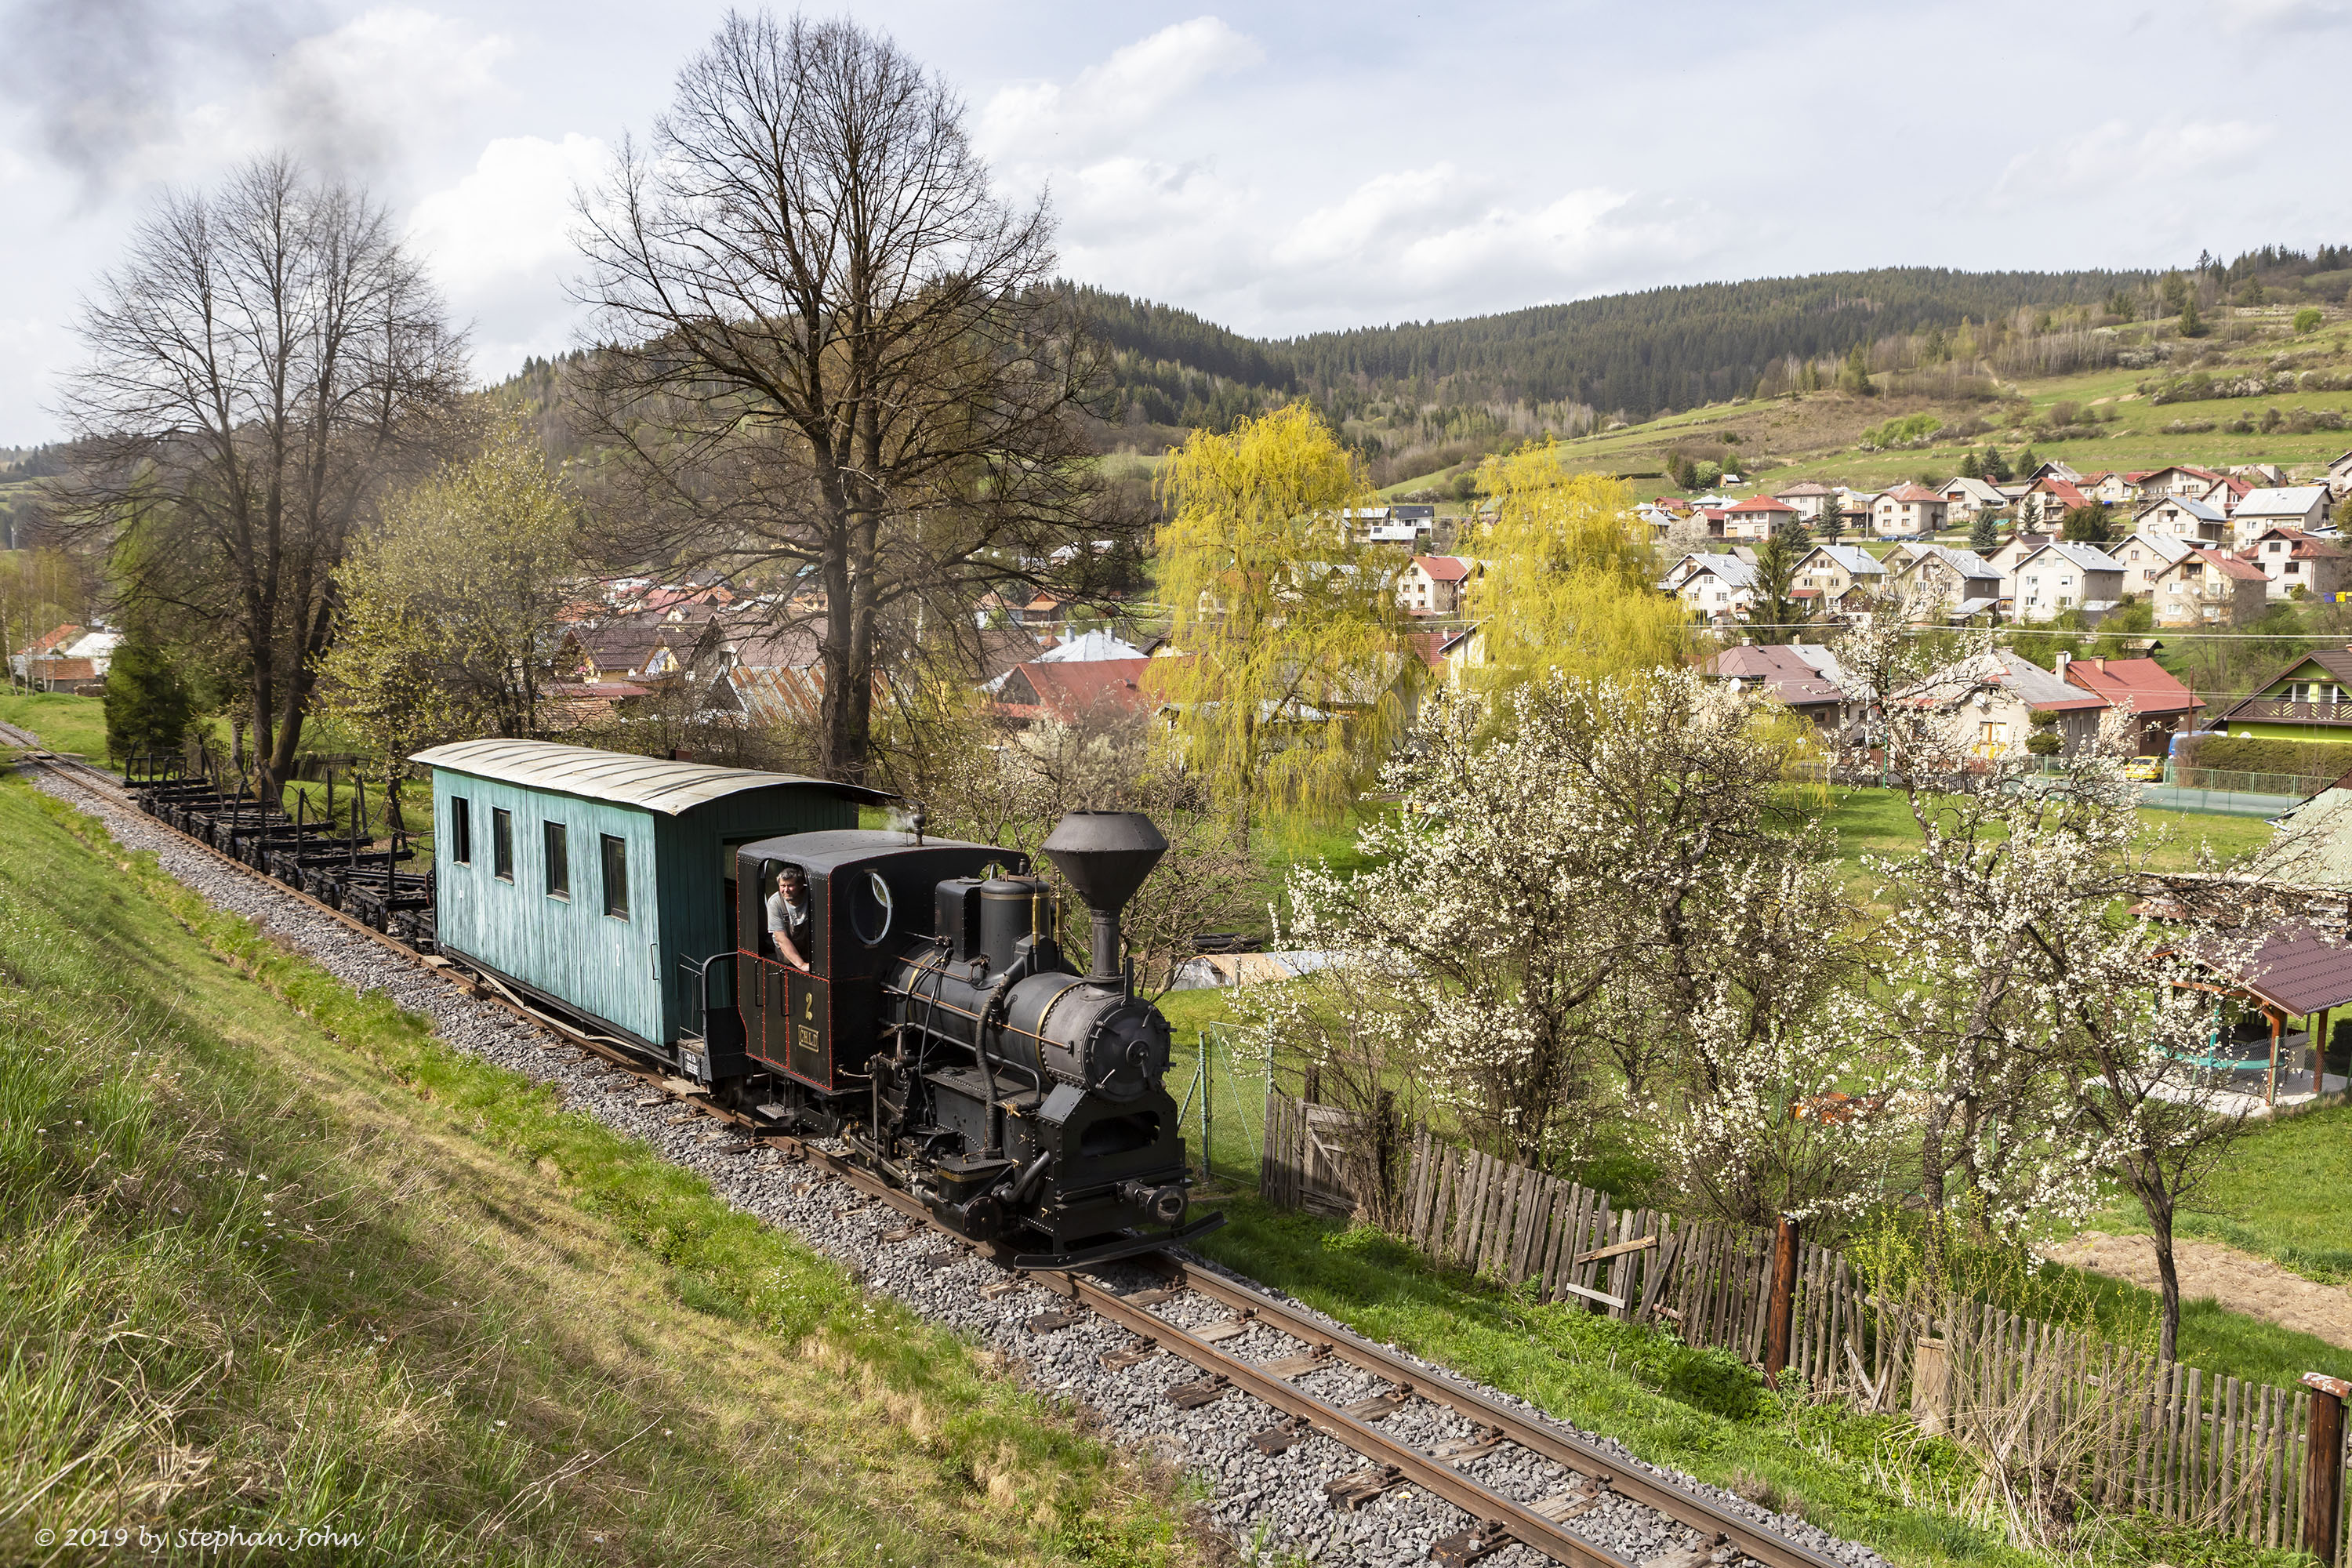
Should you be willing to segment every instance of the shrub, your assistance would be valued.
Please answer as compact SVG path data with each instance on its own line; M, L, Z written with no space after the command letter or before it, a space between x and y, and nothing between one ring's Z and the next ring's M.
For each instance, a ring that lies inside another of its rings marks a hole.
M2200 768L2255 773L2283 773L2308 777L2337 777L2352 769L2352 742L2312 742L2287 739L2221 736L2200 737L2183 745L2182 764Z
M2294 331L2299 335L2315 331L2321 324L2324 318L2323 313L2317 307L2306 307L2296 310L2292 322Z

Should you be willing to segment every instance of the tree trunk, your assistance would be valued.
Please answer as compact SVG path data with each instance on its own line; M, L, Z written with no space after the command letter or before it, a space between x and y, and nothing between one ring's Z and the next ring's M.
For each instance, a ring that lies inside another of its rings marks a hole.
M2172 1214L2168 1205L2152 1202L2143 1195L2142 1202L2151 1222L2158 1275L2162 1313L2159 1352L2164 1361L2177 1361L2180 1308L2180 1289L2176 1259Z

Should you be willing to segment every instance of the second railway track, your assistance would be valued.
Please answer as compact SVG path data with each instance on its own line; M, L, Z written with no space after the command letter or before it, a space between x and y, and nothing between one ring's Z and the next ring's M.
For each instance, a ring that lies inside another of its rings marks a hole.
M1773 1568L1870 1568L1875 1554L1647 1466L1618 1448L1352 1332L1314 1312L1186 1258L1164 1254L1090 1270L1014 1273L982 1248L934 1229L922 1207L823 1144L788 1136L704 1097L664 1069L407 947L143 814L110 774L40 750L36 737L0 724L0 742L26 747L33 766L104 811L119 837L144 832L408 968L457 999L498 1009L533 1036L531 1076L596 1075L600 1116L713 1175L729 1197L856 1261L871 1281L982 1335L1004 1359L1026 1363L1033 1383L1103 1410L1129 1438L1154 1437L1172 1463L1209 1470L1220 1484L1212 1514L1248 1544L1335 1562L1517 1564L1550 1561L1591 1568L1685 1568L1752 1563ZM620 1117L615 1079L640 1090ZM681 1137L687 1121L719 1134Z

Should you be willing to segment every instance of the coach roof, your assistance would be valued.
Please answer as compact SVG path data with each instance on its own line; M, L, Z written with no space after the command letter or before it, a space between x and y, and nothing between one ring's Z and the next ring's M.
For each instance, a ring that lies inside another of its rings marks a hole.
M743 792L784 786L811 788L862 803L877 803L898 798L887 792L820 779L629 754L547 742L515 739L487 739L440 745L412 754L411 761L481 778L605 802L639 806L674 816L707 803Z

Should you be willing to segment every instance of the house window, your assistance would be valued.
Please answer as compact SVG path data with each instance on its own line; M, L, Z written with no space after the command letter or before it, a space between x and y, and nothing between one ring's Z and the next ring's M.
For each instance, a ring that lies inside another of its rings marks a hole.
M2283 570L2284 574L2299 574L2300 563L2291 561L2284 563Z
M451 858L457 864L471 864L471 836L470 802L467 797L452 796L451 832L452 840Z
M630 918L630 906L626 847L624 839L611 835L602 835L600 843L604 911L606 916L626 921Z
M509 882L514 880L512 830L511 814L507 808L493 808L493 872L497 879Z
M542 844L544 868L544 889L547 896L569 901L571 894L567 826L559 822L544 821L542 825Z

